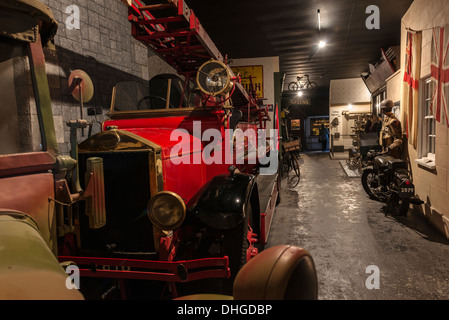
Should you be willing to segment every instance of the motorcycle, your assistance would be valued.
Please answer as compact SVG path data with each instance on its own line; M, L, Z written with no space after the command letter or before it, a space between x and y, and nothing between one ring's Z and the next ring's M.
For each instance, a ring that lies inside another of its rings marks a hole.
M367 157L373 159L372 165L364 169L361 176L362 185L365 191L372 199L386 203L393 215L406 215L408 211L410 204L414 204L418 205L423 204L423 201L415 197L415 188L410 178L409 172L405 161L388 156L384 153L372 150L368 152Z

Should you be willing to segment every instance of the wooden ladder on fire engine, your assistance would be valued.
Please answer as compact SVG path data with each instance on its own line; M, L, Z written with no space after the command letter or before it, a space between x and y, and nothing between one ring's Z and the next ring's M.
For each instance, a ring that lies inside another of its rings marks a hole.
M164 60L181 74L195 73L202 64L211 59L223 61L223 57L200 23L194 12L187 5L184 0L159 0L151 1L151 4L144 4L142 0L122 0L128 7L128 19L132 26L132 34L135 39L148 46Z
M133 37L140 42L149 47L180 74L190 79L194 77L198 69L206 62L213 59L225 62L223 56L200 23L193 10L189 8L184 0L157 0L147 1L145 5L142 0L121 0L128 8L128 19L131 24ZM266 107L262 107L255 103L240 83L236 83L239 90L234 91L232 98L233 106L241 110L247 117L263 123L270 119L269 114Z

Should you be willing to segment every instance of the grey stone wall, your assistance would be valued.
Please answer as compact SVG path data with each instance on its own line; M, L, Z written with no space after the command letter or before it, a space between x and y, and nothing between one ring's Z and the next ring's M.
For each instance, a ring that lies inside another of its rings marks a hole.
M68 79L72 70L81 69L89 75L94 85L94 95L92 100L84 105L83 118L94 122L93 133L100 131L100 122L104 120L110 107L113 86L117 83L123 81L147 81L157 73L170 72L174 73L173 69L155 55L145 46L134 39L131 34L131 26L127 18L128 9L120 0L41 0L45 5L49 6L59 24L58 32L55 38L56 50L45 49L46 64L52 100L55 123L60 153L68 154L70 150L70 131L65 122L80 118L80 104L72 96L68 88ZM70 29L67 23L68 19L73 15L73 11L66 12L67 8L72 5L79 7L80 29ZM90 107L102 113L96 116L88 116L87 111ZM84 140L87 136L87 130L83 138L78 133L78 141Z

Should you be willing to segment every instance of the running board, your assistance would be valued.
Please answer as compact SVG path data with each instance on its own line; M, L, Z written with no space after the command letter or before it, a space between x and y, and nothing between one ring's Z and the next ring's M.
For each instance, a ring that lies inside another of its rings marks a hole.
M256 180L257 180L259 193L260 213L261 217L260 226L260 231L259 244L264 245L267 243L269 233L278 195L278 184L277 186L278 178L277 180L278 174L272 175L259 175Z

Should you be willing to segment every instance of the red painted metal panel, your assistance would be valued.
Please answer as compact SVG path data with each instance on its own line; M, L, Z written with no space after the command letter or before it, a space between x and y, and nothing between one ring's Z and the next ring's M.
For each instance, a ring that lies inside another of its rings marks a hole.
M187 117L187 116L117 120L106 121L104 127L112 125L116 126L120 129L128 131L161 146L161 153L163 165L164 190L174 191L181 196L186 202L209 180L218 174L227 173L230 163L226 163L225 159L224 148L220 140L218 149L220 153L215 164L209 165L204 162L203 153L204 147L210 142L201 140L197 135L202 135L205 130L210 129L216 129L220 134L223 127L221 122L214 113L212 115L201 117ZM186 130L189 134L187 141L172 135L174 129L181 129ZM172 161L171 154L174 146L182 152L176 153L175 158L180 157L178 162ZM194 123L200 124L199 132L195 132Z
M183 198L183 200L187 203L195 194L207 181L206 167L201 164L174 164L169 160L163 161L164 183L164 190L173 191Z
M28 153L8 155L0 155L0 176L7 176L48 171L54 167L56 160L54 156L47 152L34 152L32 153Z
M59 256L59 262L69 261L74 262L80 269L80 275L87 277L102 277L107 278L130 279L152 280L174 282L185 282L209 278L229 278L230 274L229 264L227 256L219 258L212 258L184 261L158 261L146 260L124 259L89 257L65 256Z
M196 133L194 128L195 124L200 126L199 134L201 135L206 129L215 129L221 131L222 125L218 118L214 115L206 117L185 117L187 116L177 117L145 118L141 119L113 120L104 122L104 128L108 126L117 126L119 129L128 131L157 144L162 147L162 159L166 160L170 158L170 154L172 147L183 141L176 138L176 134L172 136L173 131L177 129L182 130L186 130L190 135L190 145L182 144L182 150L190 150L190 153L200 153L203 149L204 145L201 141L201 137L194 136ZM184 151L183 155L187 155Z
M54 226L56 218L54 212L54 203L50 200L55 198L54 181L53 174L48 173L23 175L5 178L0 179L0 207L3 209L17 210L25 213L29 215L35 220L38 225L43 238L52 250L56 253L56 230Z
M191 72L196 69L206 61L210 59L215 59L223 61L223 56L203 28L194 13L187 5L184 1L170 1L166 4L163 4L166 10L159 10L161 5L145 6L140 0L132 0L129 9L129 15L128 19L132 25L132 34L136 39L149 46L161 55L163 59L174 67L181 73ZM175 56L171 53L166 54L165 49L176 48ZM201 47L202 57L189 49L194 46L196 53ZM180 42L175 39L181 37L185 39ZM169 32L170 28L176 30L176 32ZM170 26L175 23L175 27ZM185 24L180 26L183 21ZM164 15L160 12L164 11Z

